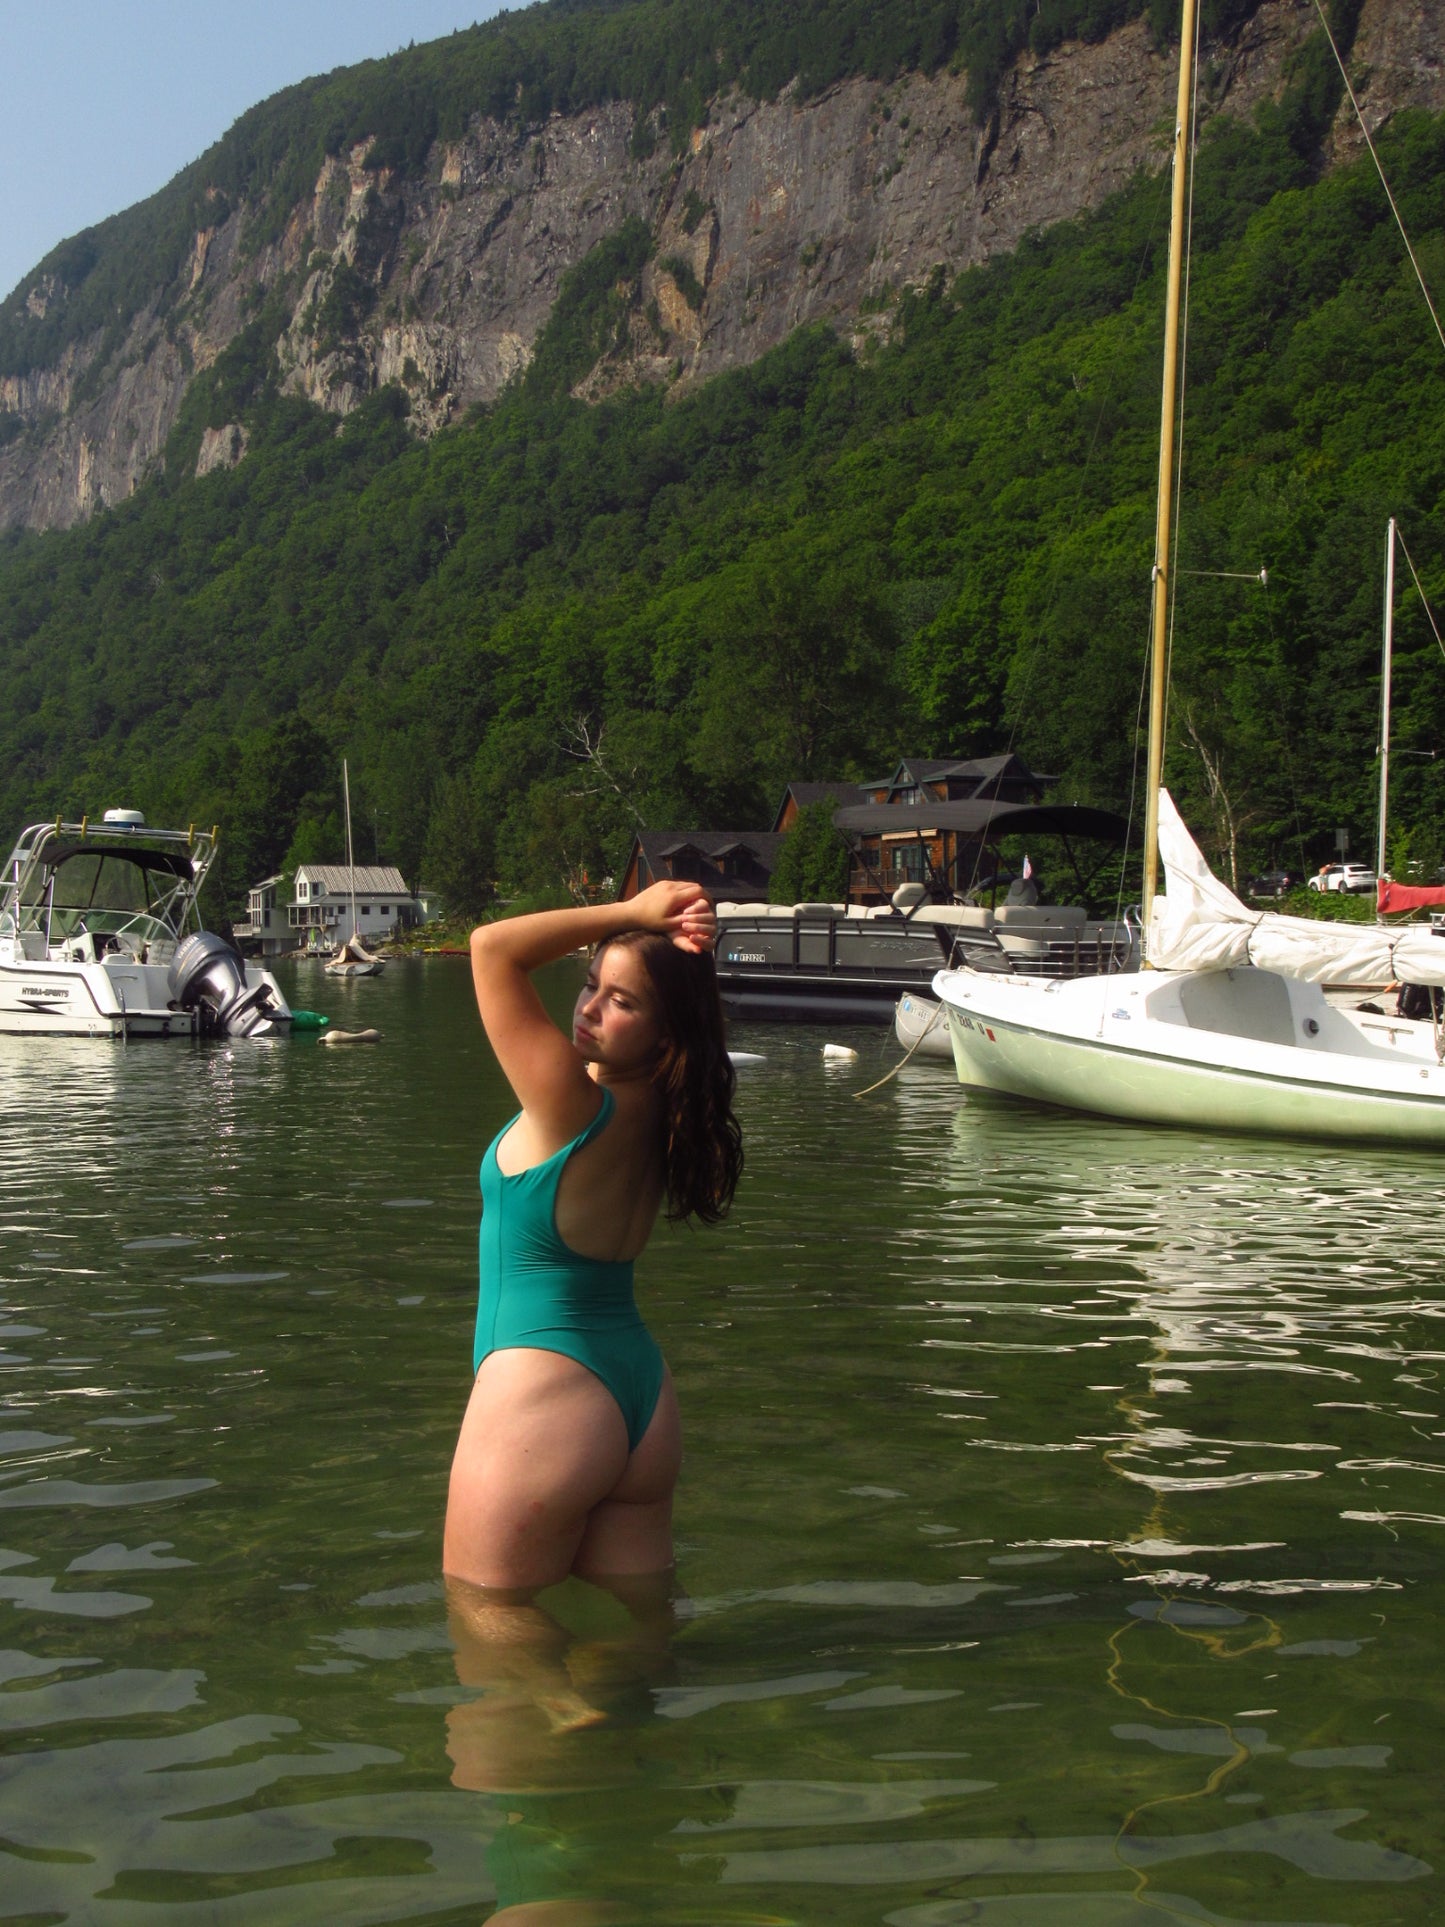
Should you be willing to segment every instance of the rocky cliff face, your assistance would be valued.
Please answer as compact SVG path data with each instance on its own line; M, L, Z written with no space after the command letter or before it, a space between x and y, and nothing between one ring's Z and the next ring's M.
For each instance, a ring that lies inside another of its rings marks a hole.
M280 297L290 318L275 344L286 387L341 415L384 382L406 387L416 432L431 433L469 405L494 399L527 365L566 271L631 215L647 223L655 241L625 345L579 385L584 397L636 379L692 383L760 356L805 321L825 321L860 341L885 326L892 296L942 266L949 275L1015 246L1024 233L1095 206L1139 169L1163 165L1172 133L1175 75L1138 22L1100 45L1071 44L1016 65L985 128L973 123L958 76L844 83L816 101L720 99L681 161L661 149L643 161L631 155L632 109L617 103L524 132L480 120L457 145L434 152L426 179L398 181L365 166L366 146L328 161L276 244L246 249L247 207L198 232L179 289L159 289L104 368L99 339L72 347L55 366L0 383L0 525L67 526L125 498L158 463L188 386L269 298ZM1436 0L1365 0L1353 65L1372 129L1401 107L1445 108L1445 71ZM1290 57L1317 23L1311 0L1268 0L1233 43L1211 48L1206 112L1244 115L1283 86ZM198 472L244 460L246 437L236 424L206 434ZM1335 132L1335 153L1352 158L1359 141L1347 103ZM66 298L49 278L28 292L32 306Z

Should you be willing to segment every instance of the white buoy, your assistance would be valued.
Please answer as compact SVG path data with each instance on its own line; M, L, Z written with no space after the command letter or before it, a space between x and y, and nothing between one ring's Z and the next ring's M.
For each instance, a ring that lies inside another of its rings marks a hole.
M858 1054L856 1050L850 1047L830 1043L823 1047L822 1054L825 1060L837 1062L856 1061Z
M727 1052L733 1066L759 1064L765 1062L767 1058L762 1054L743 1051L731 1051Z
M369 1028L354 1033L330 1028L320 1035L320 1043L327 1045L362 1044L374 1044L381 1040L380 1030Z

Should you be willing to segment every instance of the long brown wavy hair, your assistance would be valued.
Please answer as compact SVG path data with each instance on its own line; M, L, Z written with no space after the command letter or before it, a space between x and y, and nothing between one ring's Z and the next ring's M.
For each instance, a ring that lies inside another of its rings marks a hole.
M664 1039L651 1078L664 1100L664 1170L668 1218L676 1222L693 1216L705 1223L718 1223L730 1207L743 1167L742 1135L731 1107L737 1078L726 1047L724 1018L712 954L687 952L659 933L633 929L598 945L598 953L612 945L637 951L657 998Z

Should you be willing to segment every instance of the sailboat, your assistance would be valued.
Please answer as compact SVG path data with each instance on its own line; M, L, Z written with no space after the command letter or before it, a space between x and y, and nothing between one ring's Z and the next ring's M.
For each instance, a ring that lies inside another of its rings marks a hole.
M932 987L945 1008L958 1076L965 1085L1117 1118L1209 1129L1445 1146L1445 1033L1435 1024L1331 1005L1319 982L1245 961L1200 967L1161 967L1167 958L1181 962L1179 936L1188 922L1188 903L1157 893L1161 827L1174 854L1169 876L1186 880L1192 853L1200 892L1208 873L1162 785L1171 517L1186 175L1190 151L1196 0L1184 0L1173 171L1155 556L1143 901L1145 964L1139 974L1040 980L961 969L940 970ZM1445 984L1445 943L1422 933L1395 948L1391 961L1400 981Z
M349 793L349 774L347 762L343 760L343 775L350 916L350 930L345 942L339 945L323 966L327 975L354 977L377 975L384 969L384 960L369 950L358 934L352 826Z

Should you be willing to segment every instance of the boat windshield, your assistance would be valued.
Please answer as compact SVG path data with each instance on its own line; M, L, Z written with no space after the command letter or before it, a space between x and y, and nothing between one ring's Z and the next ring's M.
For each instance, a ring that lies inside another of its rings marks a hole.
M112 851L90 847L61 850L35 870L22 907L27 922L38 915L49 918L52 934L63 936L82 930L116 933L131 929L151 935L177 935L192 892L191 865L186 858L167 852L143 850Z

